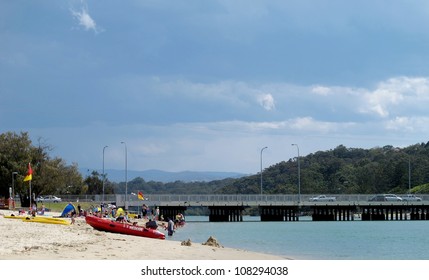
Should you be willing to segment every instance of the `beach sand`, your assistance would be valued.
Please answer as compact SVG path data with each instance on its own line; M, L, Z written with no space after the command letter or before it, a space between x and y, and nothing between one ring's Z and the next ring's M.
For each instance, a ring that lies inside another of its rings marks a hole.
M95 230L85 222L84 218L77 218L74 225L62 225L24 222L18 219L8 219L3 216L18 213L7 210L0 210L0 259L5 260L144 260L148 259L153 260L282 260L284 257L230 248L208 246L192 242L190 246L181 245L181 241L161 240L103 232ZM145 223L140 219L139 224ZM221 239L217 241L222 245Z

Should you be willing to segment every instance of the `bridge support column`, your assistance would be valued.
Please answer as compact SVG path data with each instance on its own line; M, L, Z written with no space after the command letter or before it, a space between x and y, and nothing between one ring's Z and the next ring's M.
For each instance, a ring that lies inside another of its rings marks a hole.
M343 206L337 205L320 205L315 206L312 206L313 215L312 216L313 221L350 221L350 216L352 216L352 220L355 220L354 219L353 215L356 210L356 206L354 205L347 205Z
M261 221L298 221L299 207L297 206L281 206L271 205L267 206L263 205L265 206L259 206L259 210L261 219Z
M209 222L239 222L243 221L243 210L246 208L243 206L210 206L208 207L209 211Z
M379 220L387 220L385 221L394 220L408 220L407 213L409 210L409 215L411 220L417 220L422 218L423 212L423 208L419 207L412 206L412 207L404 205L368 205L366 206L361 206L362 216L362 221Z

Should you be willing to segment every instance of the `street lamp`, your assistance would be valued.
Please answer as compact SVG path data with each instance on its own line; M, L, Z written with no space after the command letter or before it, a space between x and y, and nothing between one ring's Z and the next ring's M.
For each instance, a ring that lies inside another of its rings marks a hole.
M102 170L103 168L102 173L103 173L102 176L102 193L103 191L102 198L103 205L104 207L105 193L105 174L104 167L105 149L109 146L104 146L103 151L103 161Z
M125 207L126 211L128 209L127 204L127 146L125 142L122 142L120 143L125 145Z
M297 159L298 167L298 201L300 204L301 200L301 194L300 187L301 189L300 170L300 161L299 148L298 144L292 144L292 146L296 146L297 148L298 155Z
M408 160L408 184L409 192L407 193L411 194L411 162L409 157Z
M14 203L15 197L14 187L15 183L15 175L19 174L17 173L19 172L12 172L12 197L13 209L15 209L15 201Z
M261 149L260 156L260 166L261 170L260 175L260 186L261 196L263 192L262 189L262 184L263 186L262 181L262 154L263 150L268 148L269 147L265 147Z

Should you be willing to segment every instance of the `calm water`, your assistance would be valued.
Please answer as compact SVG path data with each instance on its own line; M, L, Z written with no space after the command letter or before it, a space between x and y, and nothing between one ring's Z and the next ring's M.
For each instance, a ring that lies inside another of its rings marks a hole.
M181 241L189 239L195 243L204 243L210 235L215 237L221 245L225 246L290 257L303 260L365 260L369 259L380 260L429 260L429 221L360 221L316 222L301 220L297 222L259 222L259 217L245 217L245 222L217 223L208 223L208 217L202 217L188 216L186 225L176 231L173 237L167 237L173 240Z

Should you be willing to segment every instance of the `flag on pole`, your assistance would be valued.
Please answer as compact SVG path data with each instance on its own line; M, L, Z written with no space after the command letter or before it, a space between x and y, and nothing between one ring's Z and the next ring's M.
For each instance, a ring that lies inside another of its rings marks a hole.
M31 181L32 179L32 173L33 173L30 163L28 165L28 170L27 174L24 179L24 183L26 181Z
M144 200L144 196L143 196L142 192L139 191L138 194L138 199L140 200Z

